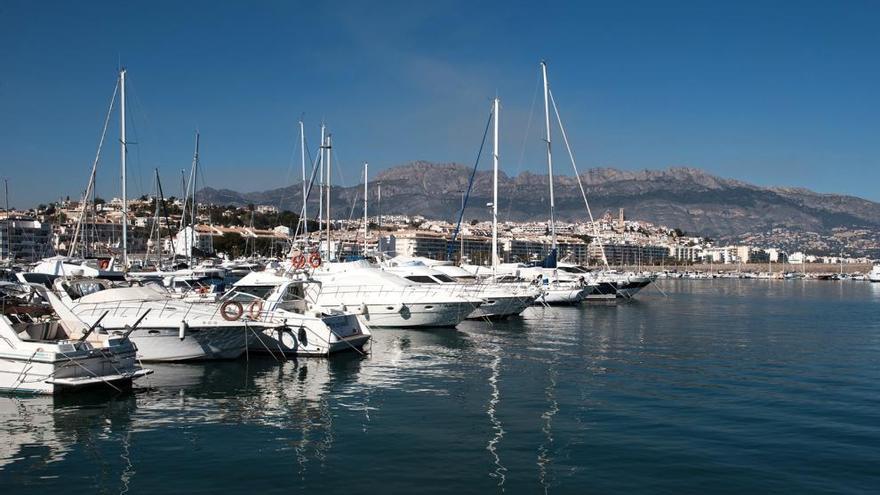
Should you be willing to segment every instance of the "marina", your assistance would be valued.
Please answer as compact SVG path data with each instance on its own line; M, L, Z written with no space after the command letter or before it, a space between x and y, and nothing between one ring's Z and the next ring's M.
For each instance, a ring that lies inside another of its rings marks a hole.
M876 359L880 351L875 306L880 300L880 284L723 279L719 280L660 280L661 292L650 289L635 300L615 305L531 307L518 318L493 322L465 321L455 329L378 329L365 357L351 352L339 358L276 360L266 354L233 361L154 365L155 373L141 381L133 393L111 397L0 398L0 430L5 441L0 453L0 487L24 494L55 490L142 493L345 491L368 480L389 492L467 493L618 492L649 486L653 492L727 493L791 491L800 493L871 492L880 481L872 462L880 453Z
M876 142L880 67L875 67L880 5L850 2L817 5L789 2L610 4L564 1L541 5L500 2L211 2L133 3L0 0L0 159L4 196L0 214L0 494L487 494L871 494L880 492L880 170Z

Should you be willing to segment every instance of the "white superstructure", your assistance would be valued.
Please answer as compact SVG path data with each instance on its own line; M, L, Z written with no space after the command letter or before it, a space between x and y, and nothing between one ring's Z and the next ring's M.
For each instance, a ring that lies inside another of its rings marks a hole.
M322 285L308 288L310 298L322 306L329 307L335 306L358 312L371 327L431 327L456 326L483 303L481 298L452 295L445 290L421 286L391 273L385 272L373 267L365 261L343 263L327 263L313 272L312 277Z
M249 321L244 314L229 314L220 303L191 303L174 298L161 287L153 286L113 288L105 280L85 279L58 279L55 283L57 297L53 298L53 306L63 320L93 325L106 311L107 315L100 322L101 331L107 333L124 332L127 325L142 317L139 327L132 332L130 338L137 345L139 358L146 361L175 361L236 358L246 351L247 346L267 324L257 321Z
M0 320L0 389L7 392L49 394L93 386L104 386L118 390L131 384L132 380L152 372L138 366L135 356L135 348L128 339L121 337L106 339L104 347L94 347L89 341L73 340L59 320L33 320L25 315L1 315Z
M250 350L308 356L323 356L342 351L358 351L371 339L371 333L367 325L360 321L357 314L315 305L306 298L306 287L310 282L299 276L285 276L268 272L253 272L236 282L231 291L222 299L237 301L246 306L250 316L276 324L275 328L264 329L250 345Z

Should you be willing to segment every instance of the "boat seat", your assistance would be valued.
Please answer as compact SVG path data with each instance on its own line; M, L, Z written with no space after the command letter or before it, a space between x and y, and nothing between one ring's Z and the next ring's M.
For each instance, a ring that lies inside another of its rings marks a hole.
M36 322L34 323L23 323L14 325L20 338L24 341L45 342L53 342L62 339L67 339L68 336L57 322Z

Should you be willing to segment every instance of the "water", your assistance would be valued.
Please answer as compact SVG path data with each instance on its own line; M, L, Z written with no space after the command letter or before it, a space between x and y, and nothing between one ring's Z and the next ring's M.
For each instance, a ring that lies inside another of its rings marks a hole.
M0 493L213 493L451 493L867 493L880 491L880 283L709 280L662 282L667 298L649 287L635 303L577 308L530 309L523 318L489 325L475 321L438 331L376 330L371 356L278 362L268 358L190 365L155 365L156 373L126 397L0 398Z

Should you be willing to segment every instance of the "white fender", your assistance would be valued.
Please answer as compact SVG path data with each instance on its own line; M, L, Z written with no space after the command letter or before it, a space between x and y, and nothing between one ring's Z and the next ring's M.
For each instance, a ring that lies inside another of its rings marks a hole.
M279 330L279 341L282 345L284 347L290 350L296 349L297 345L297 340L292 331L288 326L284 328Z
M181 341L185 339L187 327L187 325L186 321L181 321L180 325L179 326L179 338Z

